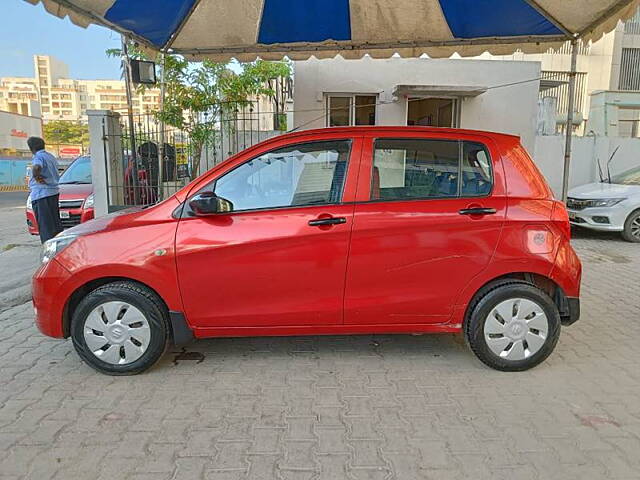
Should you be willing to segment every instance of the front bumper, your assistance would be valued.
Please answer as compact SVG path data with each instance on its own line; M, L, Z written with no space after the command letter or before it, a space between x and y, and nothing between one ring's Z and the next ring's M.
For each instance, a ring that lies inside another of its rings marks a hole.
M35 322L39 330L45 335L57 338L64 338L63 318L66 301L70 294L67 290L67 281L71 275L56 259L52 259L37 270L32 279L32 298L35 315Z
M70 228L79 224L90 220L94 218L94 208L89 208L85 209L81 208L65 209L67 208L60 208L61 222L64 229ZM37 222L33 210L27 208L26 213L26 218L28 230L30 234L35 235L39 233Z
M580 210L568 210L570 222L573 225L601 231L614 231L618 232L624 230L624 224L629 212L627 207L623 205L617 205L612 207L607 207L587 208ZM603 218L608 220L602 223Z

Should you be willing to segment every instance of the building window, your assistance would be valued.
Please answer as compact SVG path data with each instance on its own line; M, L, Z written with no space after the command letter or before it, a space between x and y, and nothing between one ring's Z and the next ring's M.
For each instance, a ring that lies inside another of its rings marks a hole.
M634 108L618 108L618 133L620 137L630 138L636 138L640 137L640 109Z
M640 48L623 48L622 53L620 70L619 87L620 90L640 90Z
M409 98L407 109L407 125L414 126L414 125L423 126L446 127L446 128L457 127L459 123L457 116L458 105L458 101L454 99L442 98Z
M331 127L336 126L369 125L376 125L376 111L377 95L327 95L326 108L327 125Z

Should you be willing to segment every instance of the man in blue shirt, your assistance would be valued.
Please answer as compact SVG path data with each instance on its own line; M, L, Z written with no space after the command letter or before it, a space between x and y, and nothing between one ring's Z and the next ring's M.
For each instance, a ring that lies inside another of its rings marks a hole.
M28 146L33 154L32 165L32 173L29 184L32 206L37 223L40 237L42 243L55 236L63 230L59 214L59 183L58 164L54 156L45 150L45 143L43 139L38 137L30 137L27 141Z

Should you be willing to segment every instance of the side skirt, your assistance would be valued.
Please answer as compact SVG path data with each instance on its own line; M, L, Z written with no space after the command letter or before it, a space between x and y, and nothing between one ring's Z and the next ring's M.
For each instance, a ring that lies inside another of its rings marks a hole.
M272 336L300 336L333 335L376 334L416 334L457 333L461 332L461 324L405 324L341 325L305 326L276 326L254 327L224 327L194 328L193 332L196 338L229 337Z

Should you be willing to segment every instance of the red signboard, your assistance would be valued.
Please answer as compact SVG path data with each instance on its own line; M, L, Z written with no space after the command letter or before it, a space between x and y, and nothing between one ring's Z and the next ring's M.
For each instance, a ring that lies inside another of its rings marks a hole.
M80 155L81 155L81 147L63 147L59 149L59 156L62 157L76 157Z
M12 129L10 133L11 136L23 138L27 138L28 136L27 132L20 130L16 129Z

